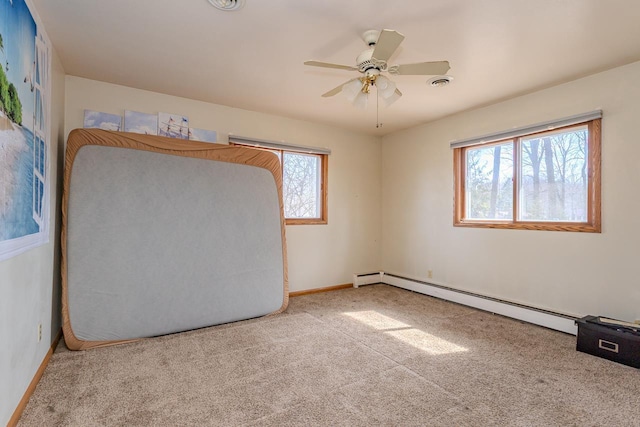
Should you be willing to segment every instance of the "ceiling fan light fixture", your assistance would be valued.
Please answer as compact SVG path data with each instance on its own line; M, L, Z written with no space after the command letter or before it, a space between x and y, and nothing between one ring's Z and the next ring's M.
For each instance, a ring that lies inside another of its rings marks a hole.
M385 107L388 107L398 100L403 95L396 90L394 90L390 96L386 98L382 98L382 102Z
M362 109L366 109L368 102L368 93L361 91L360 90L356 96L353 101L353 105L357 108Z
M220 10L227 11L233 11L241 9L245 5L245 0L208 0L209 3L214 7Z
M397 87L395 82L380 74L376 79L375 84L381 97L384 99L387 99L393 96Z
M354 101L357 96L362 90L363 84L360 80L356 78L348 82L342 86L341 92L350 102L354 102Z

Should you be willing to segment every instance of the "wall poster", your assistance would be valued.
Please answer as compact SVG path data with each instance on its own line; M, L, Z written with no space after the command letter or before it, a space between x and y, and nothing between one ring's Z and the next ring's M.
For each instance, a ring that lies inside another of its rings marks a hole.
M150 114L127 110L125 110L124 117L124 131L142 134L157 135L158 125L158 114Z
M84 128L97 128L105 130L116 131L122 131L122 117L119 115L100 112L85 109L84 116L84 122L83 124Z
M189 128L189 140L199 141L206 142L213 142L213 143L217 142L217 133L216 131L194 128Z
M50 64L48 41L42 30L38 28L25 0L0 0L0 120L0 262L34 247L47 243L49 239L49 166Z
M158 113L158 135L163 136L181 139L189 139L188 133L189 127L189 122L188 117L185 116L167 113Z

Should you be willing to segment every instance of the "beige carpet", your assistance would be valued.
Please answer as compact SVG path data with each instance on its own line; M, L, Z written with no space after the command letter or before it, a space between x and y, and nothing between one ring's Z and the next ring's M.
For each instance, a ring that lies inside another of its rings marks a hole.
M83 352L69 352L61 342L21 419L19 426L167 426L244 425L273 426L300 425L339 426L640 426L640 371L575 351L575 337L384 285L371 286L292 298L289 310L281 315L153 339L142 342Z

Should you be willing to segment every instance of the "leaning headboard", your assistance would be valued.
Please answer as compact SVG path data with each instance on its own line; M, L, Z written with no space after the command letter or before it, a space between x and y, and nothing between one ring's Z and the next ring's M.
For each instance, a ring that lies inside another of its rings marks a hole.
M288 298L286 244L282 200L282 180L278 157L271 153L245 148L94 129L76 129L70 133L66 149L62 214L62 310L65 341L70 349L84 349L188 330L276 313L287 309Z

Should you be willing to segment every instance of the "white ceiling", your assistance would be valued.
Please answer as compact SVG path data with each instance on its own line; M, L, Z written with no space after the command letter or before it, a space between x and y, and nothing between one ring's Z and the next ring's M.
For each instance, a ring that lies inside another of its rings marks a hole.
M67 74L239 108L332 125L374 135L382 135L462 111L526 93L620 65L640 60L640 0L333 0L247 0L244 8L235 12L218 11L205 0L32 0L58 53ZM365 110L357 110L342 95L323 99L320 95L356 76L358 72L303 66L308 59L355 66L355 57L366 47L359 36L364 30L394 29L407 36L389 64L450 60L453 84L438 88L427 85L428 76L391 76L405 96L388 108L380 108L381 128L376 128L375 101Z

